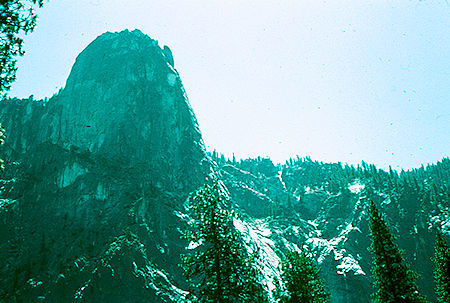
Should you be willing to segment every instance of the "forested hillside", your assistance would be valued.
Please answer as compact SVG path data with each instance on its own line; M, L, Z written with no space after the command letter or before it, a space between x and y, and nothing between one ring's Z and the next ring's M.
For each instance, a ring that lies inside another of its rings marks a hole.
M215 151L210 154L219 167L225 183L230 190L231 196L242 211L272 227L276 234L271 237L276 239L280 234L284 237L277 245L282 250L288 249L291 244L304 245L313 252L322 268L322 274L331 289L333 302L347 302L341 298L347 296L346 291L353 289L355 296L348 297L349 302L354 302L357 296L361 296L368 300L373 284L372 265L373 254L368 250L371 244L368 222L369 218L368 206L370 201L374 202L387 217L398 244L405 254L405 258L420 275L418 284L422 291L430 299L434 299L433 265L432 260L436 230L441 230L447 239L450 234L450 192L448 186L450 179L450 160L446 157L439 162L408 171L382 170L364 162L355 167L338 163L324 163L312 160L308 157L291 159L282 165L274 165L270 159L264 158L240 160L226 159Z

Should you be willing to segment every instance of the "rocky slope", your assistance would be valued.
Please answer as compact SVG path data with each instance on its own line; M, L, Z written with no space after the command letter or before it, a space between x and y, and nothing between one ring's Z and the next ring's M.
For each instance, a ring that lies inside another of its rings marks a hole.
M246 216L247 226L245 233L254 236L248 238L263 248L262 258L266 264L262 266L268 274L266 278L269 282L278 275L276 268L278 258L285 250L302 248L308 250L320 265L323 277L331 293L332 302L369 302L373 292L372 261L373 256L368 249L371 244L370 232L368 225L368 201L373 200L387 216L400 248L404 250L405 258L415 271L419 273L418 285L423 293L433 302L435 301L432 258L434 251L435 230L439 228L446 236L450 236L450 192L448 186L450 182L450 159L445 159L440 163L413 171L398 173L392 171L388 173L365 164L357 168L335 164L324 164L305 159L292 160L284 165L275 165L268 159L248 159L240 162L226 161L213 153L214 160L218 163L219 171L232 199Z
M199 129L168 48L161 49L155 41L138 31L117 33L105 33L92 42L77 58L64 89L47 102L30 100L11 100L0 103L0 120L7 131L7 138L3 154L7 164L3 178L0 214L0 261L1 277L0 298L14 301L15 297L31 302L40 299L52 302L70 302L73 298L93 302L153 302L177 300L185 295L174 280L183 282L177 265L184 243L179 240L183 222L178 215L188 194L202 184L210 169Z
M409 261L422 276L419 284L428 297L433 298L432 267L430 260L434 238L434 228L439 227L448 234L450 230L449 198L450 160L442 161L435 173L432 167L402 176L377 170L371 166L352 168L303 160L291 161L285 165L275 165L268 159L251 159L237 163L206 153L196 119L187 99L170 50L138 31L102 34L79 55L63 90L47 101L9 99L0 103L0 121L8 132L2 155L7 164L1 180L0 228L0 302L186 302L187 286L178 264L188 244L179 238L190 219L184 208L186 198L212 175L218 176L228 188L228 194L243 216L234 223L250 247L259 247L258 266L264 274L264 282L269 296L279 276L278 260L287 249L307 248L317 259L332 296L332 302L368 302L372 290L370 242L367 220L367 203L371 198L387 213Z

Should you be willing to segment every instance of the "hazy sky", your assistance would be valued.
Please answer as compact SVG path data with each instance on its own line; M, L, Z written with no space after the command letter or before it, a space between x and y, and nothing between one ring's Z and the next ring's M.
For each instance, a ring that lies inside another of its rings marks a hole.
M11 92L11 96L26 97L33 93L36 98L49 97L63 86L77 55L97 36L103 32L137 28L159 42L170 47L193 108L197 116L208 149L215 149L230 157L234 151L237 158L269 156L276 162L283 162L291 156L309 156L319 161L358 163L363 160L381 167L412 168L450 156L450 7L446 1L398 1L288 1L207 0L203 1L104 0L53 0L38 11L39 17L37 30L25 38L26 55L19 59L18 79Z

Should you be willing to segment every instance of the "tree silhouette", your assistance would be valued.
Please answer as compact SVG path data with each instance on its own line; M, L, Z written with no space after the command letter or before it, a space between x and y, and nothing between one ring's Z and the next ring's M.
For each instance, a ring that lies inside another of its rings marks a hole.
M289 251L281 262L281 276L284 287L280 289L275 289L274 297L283 303L315 303L330 302L330 295L326 290L323 282L319 276L319 269L311 258L304 253L306 252Z
M267 302L264 290L258 282L258 270L252 265L256 255L250 255L245 246L241 235L236 229L233 222L235 215L227 209L227 202L219 182L215 181L213 185L206 185L196 192L195 196L190 201L190 208L194 220L190 229L186 232L184 237L191 242L191 246L196 246L188 255L184 256L182 265L185 271L186 276L192 287L191 291L195 295L198 302Z
M0 5L0 97L3 97L10 88L12 83L16 78L16 72L17 70L15 57L24 55L22 34L26 34L33 31L36 24L37 16L34 11L34 7L42 7L44 0L3 0Z
M370 206L370 227L372 239L372 244L371 249L375 255L374 262L375 285L377 290L374 296L374 302L386 303L403 302L409 302L413 303L420 302L427 302L423 296L419 294L418 289L415 283L417 276L409 267L403 259L402 254L398 247L395 243L395 239L388 228L385 218L379 212L372 200Z
M439 302L444 303L450 302L450 248L448 244L444 239L441 233L438 230L436 238L435 251L435 255L433 259L435 263L435 269L434 273L436 285L436 292Z

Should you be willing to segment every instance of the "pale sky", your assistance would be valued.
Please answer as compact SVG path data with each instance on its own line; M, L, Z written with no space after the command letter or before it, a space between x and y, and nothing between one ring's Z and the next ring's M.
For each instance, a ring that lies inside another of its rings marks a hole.
M32 94L37 98L49 97L63 87L77 55L97 36L105 32L137 28L163 45L168 45L174 54L175 62L200 125L207 148L231 156L234 151L236 158L268 156L276 163L297 155L325 162L344 162L356 164L363 160L385 169L389 166L407 169L434 162L450 155L450 7L445 0L423 1L339 1L199 0L195 1L109 0L53 0L38 11L39 17L37 29L25 38L25 56L19 59L18 79L11 90L11 96L26 97Z

